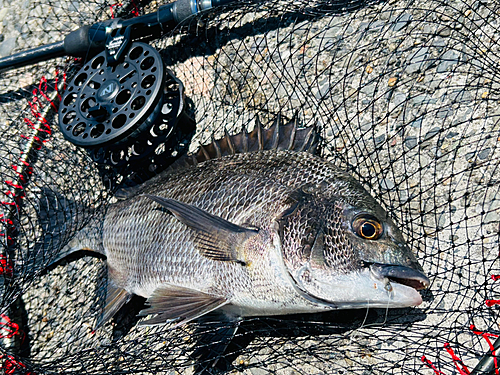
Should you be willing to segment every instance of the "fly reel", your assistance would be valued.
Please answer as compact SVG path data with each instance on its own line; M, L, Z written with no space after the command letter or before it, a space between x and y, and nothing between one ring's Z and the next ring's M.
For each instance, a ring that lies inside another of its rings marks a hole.
M146 167L142 161L147 157L153 157L159 153L158 148L164 150L170 147L166 144L180 121L184 129L191 132L194 127L194 121L186 115L182 84L169 70L165 69L160 54L152 47L144 43L132 43L120 63L110 63L105 51L92 58L79 70L69 82L59 108L59 124L64 137L75 145L86 148L95 162L114 167L130 166L140 160L142 167Z

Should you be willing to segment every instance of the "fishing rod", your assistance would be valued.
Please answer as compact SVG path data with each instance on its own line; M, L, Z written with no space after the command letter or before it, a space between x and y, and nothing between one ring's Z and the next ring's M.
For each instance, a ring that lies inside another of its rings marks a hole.
M116 18L93 24L83 26L69 34L61 41L20 52L0 59L0 72L22 67L62 56L69 56L86 58L106 49L109 63L114 64L118 63L125 53L131 42L140 41L144 42L159 38L165 32L171 30L178 24L189 17L213 8L232 3L236 0L179 0L162 6L156 12L129 19Z

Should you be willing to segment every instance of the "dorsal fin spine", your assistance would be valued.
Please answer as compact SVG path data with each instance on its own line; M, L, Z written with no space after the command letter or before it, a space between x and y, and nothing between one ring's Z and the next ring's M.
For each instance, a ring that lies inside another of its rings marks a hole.
M237 153L235 146L234 146L232 138L229 134L226 128L225 131L224 129L225 134L224 138L227 139L227 143L228 147L230 150L230 154L233 155Z
M273 149L277 149L279 144L280 131L280 127L278 123L278 126L273 125L271 128L274 127L272 134L273 138L272 147Z
M196 153L181 158L168 168L169 172L184 167L187 163L194 166L202 162L227 155L267 150L287 150L308 152L314 154L318 144L318 135L316 126L298 129L299 120L296 113L292 119L285 124L282 124L282 118L279 114L271 126L265 129L257 115L255 118L255 125L253 131L249 132L244 129L240 133L230 136L226 130L223 138L219 140L212 139L212 143L200 147Z
M296 136L297 128L297 124L298 120L294 117L289 123L288 125L292 127L291 135L290 140L289 146L289 150L293 150L295 145Z
M259 122L258 126L256 127L257 131L258 143L258 150L260 151L264 150L264 142L263 127L262 123Z
M306 136L304 140L304 143L299 147L298 151L303 151L304 148L309 146L310 137L311 135L309 131Z
M198 161L202 162L200 161L210 160L210 158L209 154L205 148L204 146L200 146L201 155L200 156L202 155L205 159L206 160L202 160L198 159ZM197 153L200 154L200 152Z
M220 158L222 156L221 149L219 141L215 139L213 135L212 136L212 143L214 146L214 147L216 154L216 158Z

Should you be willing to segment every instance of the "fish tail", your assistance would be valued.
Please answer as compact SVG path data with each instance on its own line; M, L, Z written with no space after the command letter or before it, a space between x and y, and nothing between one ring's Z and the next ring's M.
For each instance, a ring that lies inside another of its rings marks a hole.
M105 256L102 237L103 229L102 231L103 219L98 215L96 217L77 233L61 251L58 257L60 259L67 257L79 251L91 252L93 256L101 257Z
M103 221L98 217L101 215L97 215L93 220L80 230L76 234L61 250L53 260L49 263L48 268L51 269L59 265L65 264L83 257L84 256L92 256L105 259L105 253L102 240L102 227Z
M60 264L81 258L82 256L89 255L100 257L104 257L104 250L102 242L102 227L104 215L103 210L97 210L85 207L64 197L56 191L47 188L43 190L38 206L38 217L43 233L36 244L29 259L32 263L32 270L39 269L43 274ZM85 224L80 221L82 217L92 219Z

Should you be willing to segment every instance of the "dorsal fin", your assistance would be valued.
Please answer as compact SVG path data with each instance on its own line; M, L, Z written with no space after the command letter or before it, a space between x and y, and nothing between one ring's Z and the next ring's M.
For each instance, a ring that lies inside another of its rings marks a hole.
M188 165L194 165L209 160L218 158L229 155L267 150L287 150L308 152L315 155L319 140L319 135L315 126L311 126L306 128L298 128L299 121L297 115L285 124L282 123L282 118L279 114L270 126L266 128L256 116L255 123L254 129L250 132L244 131L231 136L226 131L224 137L218 140L213 139L210 144L201 146L196 153L187 155L179 159L171 166L167 169L170 171L185 167Z
M239 133L231 136L226 131L224 137L219 140L213 139L211 144L200 147L195 156L198 163L223 156L256 151L269 150L288 150L309 152L314 154L318 145L319 137L315 126L298 129L299 122L297 114L285 124L282 123L282 118L279 114L270 126L266 128L256 116L254 130L249 133L245 131Z
M226 151L228 155L233 155L237 153L237 151L234 146L232 139L234 137L231 137L227 131L227 129L225 129L225 136L219 141L221 149Z
M182 156L159 175L164 175L169 174L173 171L196 165L202 162L230 155L268 150L288 150L315 154L319 143L320 138L316 126L311 126L304 128L298 128L299 121L296 113L291 120L284 124L282 122L282 118L279 114L270 126L266 128L256 116L255 120L255 124L254 128L250 133L245 130L232 136L228 134L226 130L223 138L216 140L213 138L210 144L201 146L196 153L189 154ZM135 195L145 185L140 185L129 188L121 188L115 193L115 197L119 199L125 199Z

